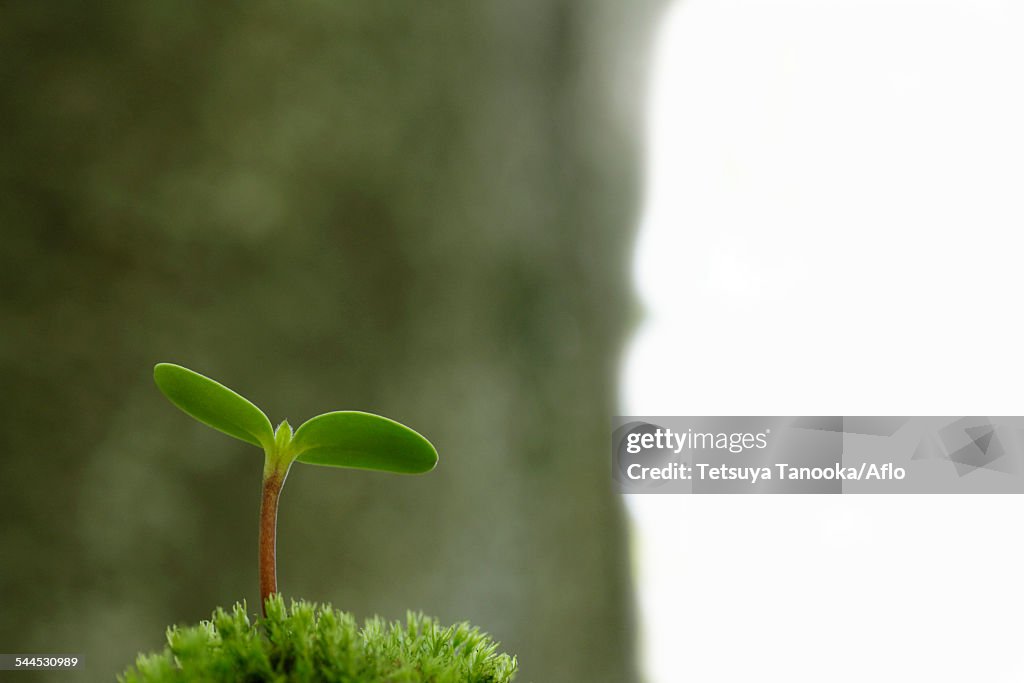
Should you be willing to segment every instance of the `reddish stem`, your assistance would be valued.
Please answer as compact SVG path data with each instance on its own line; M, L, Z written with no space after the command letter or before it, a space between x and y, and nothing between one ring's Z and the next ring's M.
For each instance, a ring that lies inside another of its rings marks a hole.
M260 513L259 552L260 596L263 615L266 616L266 600L271 595L277 593L276 558L276 532L279 497L287 472L280 472L276 468L264 475Z

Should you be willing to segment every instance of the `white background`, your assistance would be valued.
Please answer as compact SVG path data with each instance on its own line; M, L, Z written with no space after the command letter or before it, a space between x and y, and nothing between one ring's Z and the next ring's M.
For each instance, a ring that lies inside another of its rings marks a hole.
M646 316L624 362L622 413L636 415L1023 414L1024 406L1021 324L1024 314L1024 15L1013 3L982 0L817 0L797 1L677 0L664 19L655 49L648 133L648 190L635 263L636 283ZM628 496L634 527L645 669L649 683L909 681L1024 682L1023 498L1016 496L663 496Z

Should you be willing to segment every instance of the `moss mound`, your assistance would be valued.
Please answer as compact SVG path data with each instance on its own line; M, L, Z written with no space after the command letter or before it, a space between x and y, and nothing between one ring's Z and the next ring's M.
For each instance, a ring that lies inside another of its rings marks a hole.
M466 622L447 627L421 614L408 614L405 624L373 618L360 627L351 615L323 605L299 601L287 608L279 595L267 600L267 618L251 622L244 604L236 604L231 612L218 608L210 620L196 626L168 628L167 645L161 653L139 655L134 666L117 678L122 683L240 683L507 683L513 679L517 666L515 658L498 652L498 644Z

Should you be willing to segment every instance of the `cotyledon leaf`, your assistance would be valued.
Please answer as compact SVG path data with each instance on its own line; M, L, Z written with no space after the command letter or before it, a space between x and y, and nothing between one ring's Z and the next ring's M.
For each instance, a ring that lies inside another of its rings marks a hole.
M292 443L300 463L375 470L401 473L422 473L433 469L437 461L437 454L430 442L412 429L387 418L359 411L340 411L322 414L307 421L296 430Z
M154 380L158 387L175 406L199 421L229 435L257 446L266 447L274 443L274 433L270 421L260 409L239 394L211 379L184 367L169 363L158 363L154 369Z

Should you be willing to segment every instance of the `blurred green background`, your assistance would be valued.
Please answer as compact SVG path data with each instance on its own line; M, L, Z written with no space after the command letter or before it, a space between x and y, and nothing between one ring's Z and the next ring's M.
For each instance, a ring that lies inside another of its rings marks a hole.
M361 409L389 415L428 435L442 456L437 471L419 478L311 467L294 467L281 500L278 571L284 595L332 602L362 617L421 609L445 621L472 620L521 658L521 681L636 681L636 637L622 506L610 492L606 452L618 359L630 320L629 260L638 199L640 118L647 46L657 2L490 2L5 3L0 11L0 114L2 118L0 226L0 483L0 652L73 652L88 659L84 673L19 674L19 680L112 680L140 651L160 647L166 624L198 621L218 605L257 600L256 539L262 454L202 426L172 408L152 385L154 362L176 361L219 379L293 425L328 409Z

